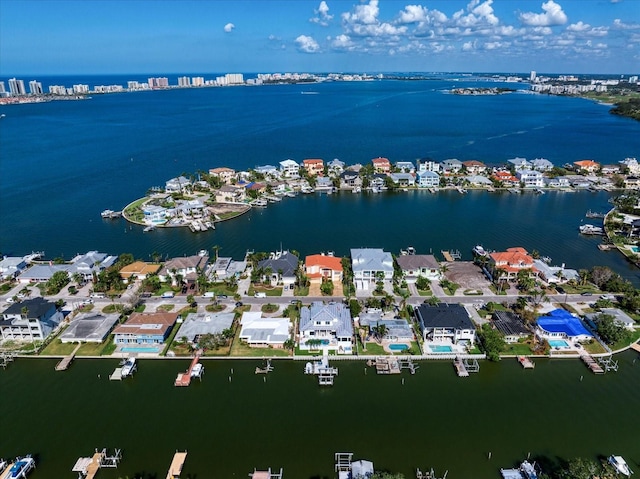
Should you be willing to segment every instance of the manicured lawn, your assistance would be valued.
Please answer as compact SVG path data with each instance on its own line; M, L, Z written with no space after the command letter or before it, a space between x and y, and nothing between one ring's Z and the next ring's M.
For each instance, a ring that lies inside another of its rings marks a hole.
M261 310L262 312L267 313L275 313L279 309L278 305L277 305L269 303L262 305Z
M430 290L423 290L417 289L419 295L422 296L428 297L433 296L433 292L429 289Z
M373 342L366 342L366 350L362 349L361 352L364 355L388 355L389 353L384 350L383 346L377 343Z
M226 309L227 306L223 304L210 304L205 307L206 312L220 312Z
M176 305L171 304L167 304L165 305L161 305L156 308L156 311L161 312L163 311L168 312L173 310L175 306Z
M220 295L233 296L237 293L237 287L234 289L229 288L223 283L215 283L210 285L207 291L210 292L214 292L216 296Z
M506 355L529 355L533 353L530 347L527 343L515 343L513 344L507 344L505 348L502 353Z
M611 349L615 351L616 350L626 347L640 339L640 329L635 329L637 330L634 330L629 339L617 342L612 347L611 345Z
M239 338L241 328L239 326L236 330L235 334L229 355L233 356L264 357L270 357L277 356L282 357L291 355L288 350L267 348L252 348L242 342Z
M595 341L593 341L589 343L582 343L583 348L589 353L592 354L605 353L606 351L599 342L598 342L594 340Z
M78 344L70 343L62 343L60 339L57 338L52 341L41 351L40 355L67 355L71 353L75 348Z
M111 355L115 351L116 347L113 341L113 335L109 335L109 337L102 343L84 343L80 348L76 354L78 356L100 356Z

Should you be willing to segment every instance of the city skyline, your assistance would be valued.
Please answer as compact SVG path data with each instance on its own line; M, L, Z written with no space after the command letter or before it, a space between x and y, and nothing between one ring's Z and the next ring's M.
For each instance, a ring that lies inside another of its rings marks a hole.
M333 71L377 72L400 71L477 71L569 73L637 74L640 63L640 10L636 0L555 1L460 0L386 0L214 1L198 2L179 0L161 2L106 0L90 2L71 1L1 0L3 14L0 18L0 76L35 75L209 72L220 71L257 72L292 71L322 72Z

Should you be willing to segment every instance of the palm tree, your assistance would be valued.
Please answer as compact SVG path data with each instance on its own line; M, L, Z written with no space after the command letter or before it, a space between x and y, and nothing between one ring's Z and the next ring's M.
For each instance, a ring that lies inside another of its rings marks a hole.
M533 304L534 308L534 311L538 309L541 303L547 299L547 295L545 291L541 290L533 290L531 293L531 300Z
M589 277L589 271L584 269L580 269L578 275L579 273L580 285L584 286L586 284Z
M499 268L494 271L493 278L494 276L494 282L497 284L498 288L498 294L502 294L502 277L506 276L506 271L502 269Z

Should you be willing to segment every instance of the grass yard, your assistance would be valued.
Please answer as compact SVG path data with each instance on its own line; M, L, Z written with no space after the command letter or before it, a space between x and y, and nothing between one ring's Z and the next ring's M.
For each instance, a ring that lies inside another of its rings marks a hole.
M501 354L508 355L530 355L534 352L531 349L529 344L525 343L515 343L511 344L507 344Z
M62 343L60 339L57 338L52 341L41 351L40 355L45 355L64 356L72 353L75 348L78 344L70 343Z

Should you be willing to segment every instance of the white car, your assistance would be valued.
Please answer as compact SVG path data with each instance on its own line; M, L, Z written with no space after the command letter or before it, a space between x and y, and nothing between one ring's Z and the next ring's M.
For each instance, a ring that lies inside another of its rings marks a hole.
M12 304L10 303L15 303L15 301L13 297L10 297L5 300L6 302Z

